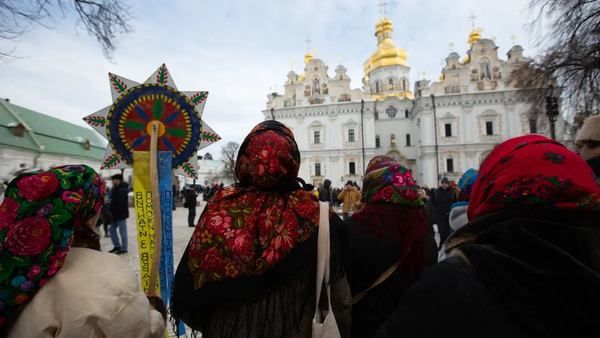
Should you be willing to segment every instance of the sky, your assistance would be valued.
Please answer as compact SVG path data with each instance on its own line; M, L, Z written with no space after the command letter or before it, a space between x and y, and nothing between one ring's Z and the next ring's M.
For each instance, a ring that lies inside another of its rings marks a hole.
M15 47L14 58L6 62L0 61L0 97L9 98L12 103L83 125L81 118L112 103L107 73L111 72L141 83L164 62L180 90L206 90L210 92L202 119L222 136L223 140L203 150L218 156L221 146L230 141L241 142L254 125L262 120L268 92L282 91L286 75L292 69L299 73L303 71L303 56L307 49L306 41L310 36L312 53L329 65L330 77L338 63L345 65L352 80L351 86L359 89L363 75L362 64L375 49L374 26L381 14L376 0L250 0L190 1L130 0L133 32L120 37L111 59L107 59L94 39L80 28L74 15L68 13L48 25L52 28L34 27L16 42L0 41L0 50L5 51ZM526 25L531 16L527 0L426 0L388 0L387 15L394 23L393 38L397 46L407 50L411 69L411 82L423 78L434 80L438 78L446 57L453 50L464 56L468 46L466 41L472 26L470 16L475 15L475 26L483 28L483 37L495 39L503 59L512 45L512 38L525 49L525 56L536 56L535 36Z

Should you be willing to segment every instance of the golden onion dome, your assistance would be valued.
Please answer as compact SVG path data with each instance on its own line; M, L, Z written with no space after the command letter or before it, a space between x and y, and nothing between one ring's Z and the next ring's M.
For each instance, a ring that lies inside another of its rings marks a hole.
M481 29L476 29L474 28L470 33L468 39L468 43L471 45L475 44L477 42L481 39Z
M304 57L304 61L306 65L307 64L311 62L313 58L312 54L311 54L310 50L308 50L305 55Z
M399 65L408 66L407 60L408 55L405 49L395 47L392 38L393 25L391 20L387 18L382 18L377 23L375 27L375 36L377 37L378 45L376 50L369 59L364 62L364 71L367 76L372 71L381 67Z

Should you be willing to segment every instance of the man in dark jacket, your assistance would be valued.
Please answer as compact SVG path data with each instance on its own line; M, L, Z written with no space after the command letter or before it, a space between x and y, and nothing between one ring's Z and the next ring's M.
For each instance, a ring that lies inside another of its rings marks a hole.
M445 176L441 182L440 187L433 192L430 202L434 212L434 222L437 224L440 235L440 247L448 237L450 233L449 218L449 213L452 205L455 201L455 191L450 186L449 181Z
M110 211L113 217L113 222L110 231L111 239L114 246L110 253L122 254L127 253L128 249L127 226L127 218L129 217L128 198L129 189L127 183L124 182L122 174L116 174L111 177L113 187L111 191Z
M594 172L598 180L600 181L600 116L593 116L586 119L581 129L577 135L575 143L576 145L578 154L587 162Z
M195 222L194 224L196 213L197 199L197 195L196 190L192 187L187 187L184 191L184 199L185 197L184 207L188 209L188 226L191 227L195 227Z
M319 190L319 200L322 202L326 202L330 203L332 202L331 185L331 181L327 179L323 182L323 186Z

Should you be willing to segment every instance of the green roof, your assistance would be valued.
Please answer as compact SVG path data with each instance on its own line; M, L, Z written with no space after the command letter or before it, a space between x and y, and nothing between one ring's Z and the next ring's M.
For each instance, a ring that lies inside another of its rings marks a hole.
M42 153L64 155L102 161L106 148L106 141L94 130L81 126L10 103L4 99L0 99L0 146L12 147ZM18 125L22 125L26 128L23 137L16 136L13 131ZM84 146L88 141L90 145L89 150Z

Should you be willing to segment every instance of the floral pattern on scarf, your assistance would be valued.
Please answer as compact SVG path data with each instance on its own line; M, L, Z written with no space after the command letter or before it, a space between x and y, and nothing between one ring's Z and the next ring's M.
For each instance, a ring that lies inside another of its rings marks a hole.
M470 220L512 206L535 205L563 209L578 209L584 211L600 211L600 187L590 167L576 154L557 142L540 135L529 135L511 139L497 146L494 150L485 160L480 169L478 178L473 187L468 212Z
M104 185L94 170L84 165L72 165L54 168L46 172L29 173L16 178L9 185L6 191L4 200L0 207L0 327L4 327L7 321L18 313L20 307L27 303L44 284L60 270L70 249L75 228L82 226L86 220L98 213L102 204L104 192Z
M419 189L412 175L410 170L400 164L391 158L386 156L376 156L369 162L363 182L363 195L362 200L367 203L382 202L393 203L411 207L421 207L424 203L419 194Z
M260 276L282 260L300 243L305 241L311 236L319 221L319 203L313 195L301 189L296 179L300 163L300 155L291 131L278 122L268 121L260 124L252 131L241 146L236 167L236 174L241 183L221 190L210 200L197 225L188 247L188 262L190 271L194 277L194 286L196 290L209 282L248 276Z

